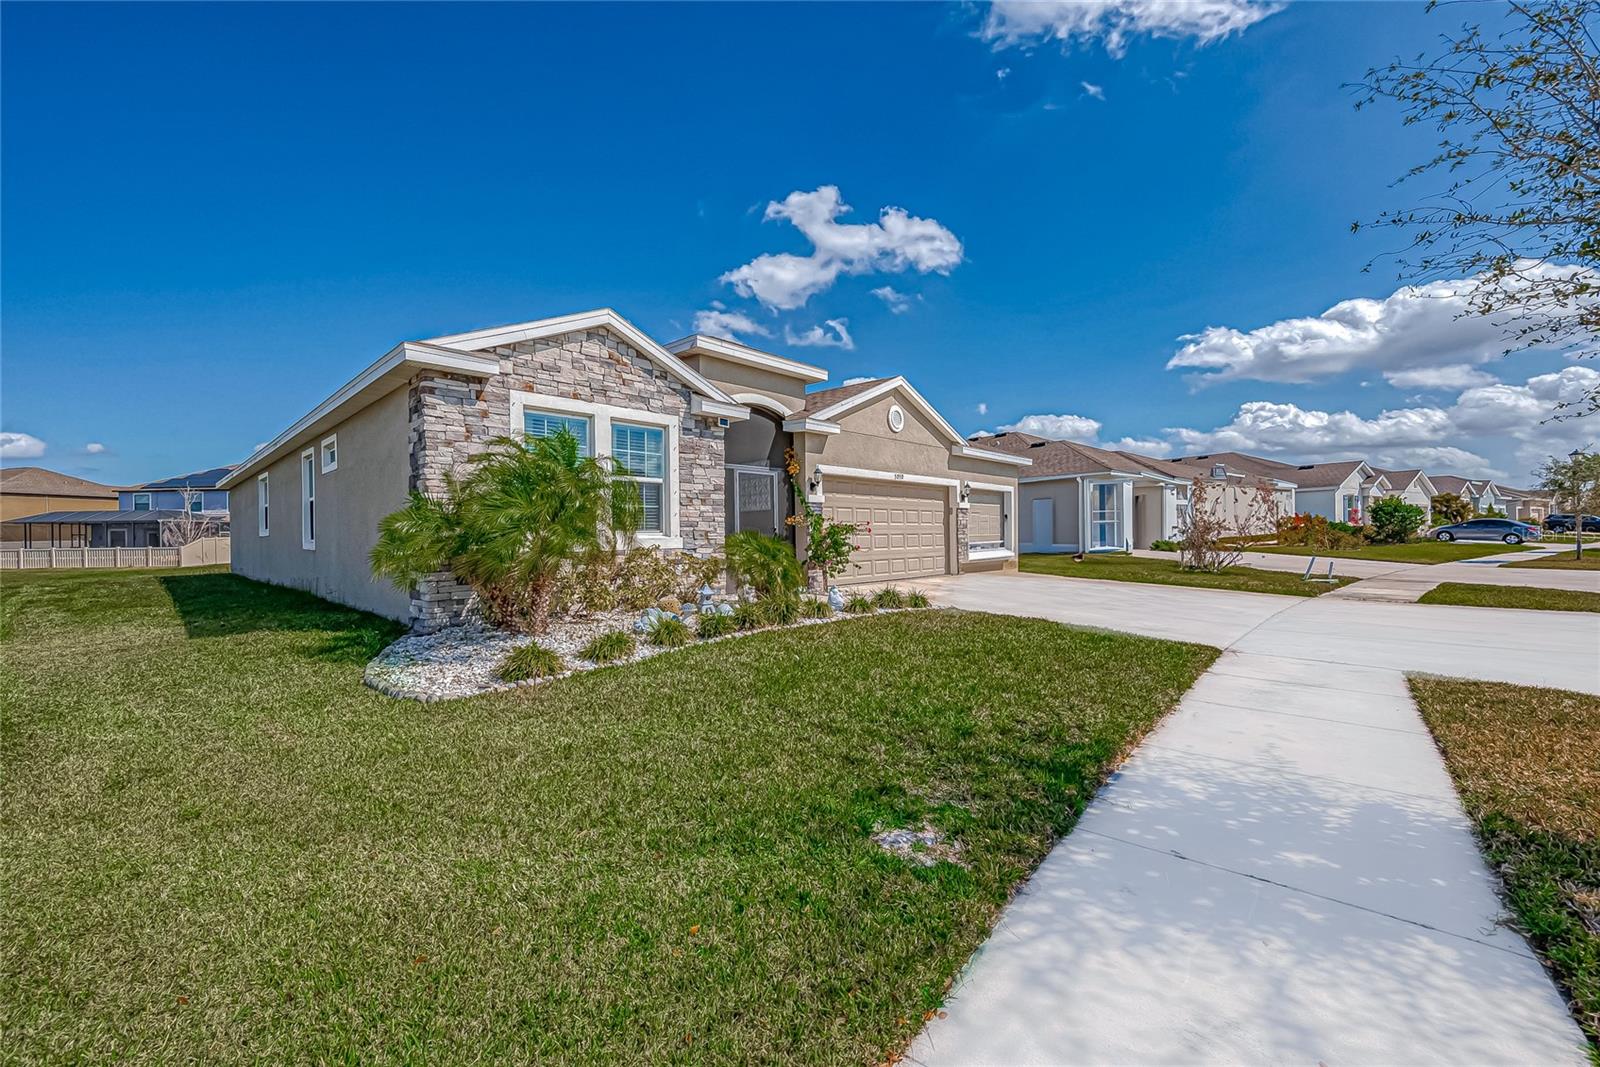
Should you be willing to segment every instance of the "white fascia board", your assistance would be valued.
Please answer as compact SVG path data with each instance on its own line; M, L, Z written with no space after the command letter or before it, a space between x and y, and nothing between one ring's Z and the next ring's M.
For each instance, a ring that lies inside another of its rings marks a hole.
M770 370L813 383L826 381L829 376L825 369L756 349L733 340L702 334L693 334L662 346L674 355L703 354L735 363Z
M1009 464L1019 466L1032 466L1032 460L1024 457L963 445L952 449L953 454L964 457Z
M926 399L921 396L903 376L895 376L867 390L843 399L824 409L813 413L812 418L835 422L839 416L873 401L897 388L903 391L909 401L938 427L952 443L958 446L965 446L966 442Z
M725 404L733 404L732 397L690 368L677 357L612 309L601 308L558 317L508 325L428 339L423 343L470 351L486 349L577 331L602 327L614 331L681 381L710 399Z
M818 464L812 469L817 473L823 475L824 490L826 490L828 478L851 478L863 480L880 481L959 488L960 482L956 479L933 476L917 475L885 470L857 468L830 464Z
M782 425L785 432L794 433L811 433L829 435L841 433L841 428L838 424L821 420L814 416L804 417L805 418L785 420Z
M751 412L748 407L738 403L723 403L708 399L695 393L691 398L690 408L692 414L723 418L741 422L750 418Z
M258 450L217 483L217 489L228 489L240 483L249 474L293 451L302 438L313 436L322 429L344 419L388 391L383 386L386 380L394 384L421 369L431 369L473 377L489 377L499 372L499 359L428 343L406 342L397 346L357 375L264 447Z

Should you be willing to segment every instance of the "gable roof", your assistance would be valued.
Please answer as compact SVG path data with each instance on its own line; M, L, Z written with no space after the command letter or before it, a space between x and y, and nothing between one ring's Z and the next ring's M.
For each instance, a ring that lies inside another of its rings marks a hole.
M1500 490L1491 479L1471 479L1454 475L1429 475L1429 480L1439 492L1461 495L1481 495L1490 490L1498 496Z
M1296 465L1238 452L1225 451L1178 458L1178 462L1195 463L1219 461L1242 471L1274 479L1288 481L1305 490L1333 488L1341 484L1354 472L1364 467L1373 470L1364 460L1350 460Z
M581 330L605 328L622 337L672 376L707 398L721 404L737 406L730 396L611 308L600 308L567 315L500 326L426 339L423 343L466 352L476 352Z
M109 499L116 499L117 488L34 466L0 468L0 494L54 495Z
M809 382L827 381L828 372L823 368L760 350L731 339L704 334L693 334L665 344L664 348L675 355L695 354L704 355L730 362L772 371Z
M893 379L886 378L870 378L830 388L817 390L806 393L801 411L805 415L812 416L829 409Z
M995 436L981 439L999 450L1030 459L1032 464L1025 477L1029 480L1096 473L1115 473L1133 476L1151 476L1173 480L1187 480L1188 476L1173 470L1161 461L1134 453L1109 450L1070 441L1045 438L1030 434L1009 431Z
M235 468L229 465L141 484L133 488L140 490L185 489L207 489L217 487L218 483Z

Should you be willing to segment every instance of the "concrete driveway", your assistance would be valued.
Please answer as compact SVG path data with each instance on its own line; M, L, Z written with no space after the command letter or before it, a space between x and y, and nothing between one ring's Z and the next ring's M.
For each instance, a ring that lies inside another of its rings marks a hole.
M1586 1063L1585 1043L1548 976L1520 936L1502 924L1503 910L1441 760L1408 693L1403 672L1411 670L1600 691L1600 616L1291 598L1037 576L971 575L932 584L937 602L1215 644L1227 650L1098 796L1009 907L909 1056L917 1063Z

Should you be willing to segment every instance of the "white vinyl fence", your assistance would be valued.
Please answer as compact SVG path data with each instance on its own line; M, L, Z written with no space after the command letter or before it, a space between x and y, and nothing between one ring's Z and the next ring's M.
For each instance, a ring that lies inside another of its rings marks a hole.
M225 537L204 538L185 546L133 548L0 548L0 570L111 568L157 568L194 566L230 562L230 539Z

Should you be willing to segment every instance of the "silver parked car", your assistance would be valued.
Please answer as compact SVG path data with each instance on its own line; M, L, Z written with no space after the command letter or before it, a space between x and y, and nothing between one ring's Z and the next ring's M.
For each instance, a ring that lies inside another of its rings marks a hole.
M1526 540L1537 540L1540 535L1537 527L1523 521L1501 518L1480 518L1438 528L1430 535L1441 541L1501 541L1507 544L1519 544Z

